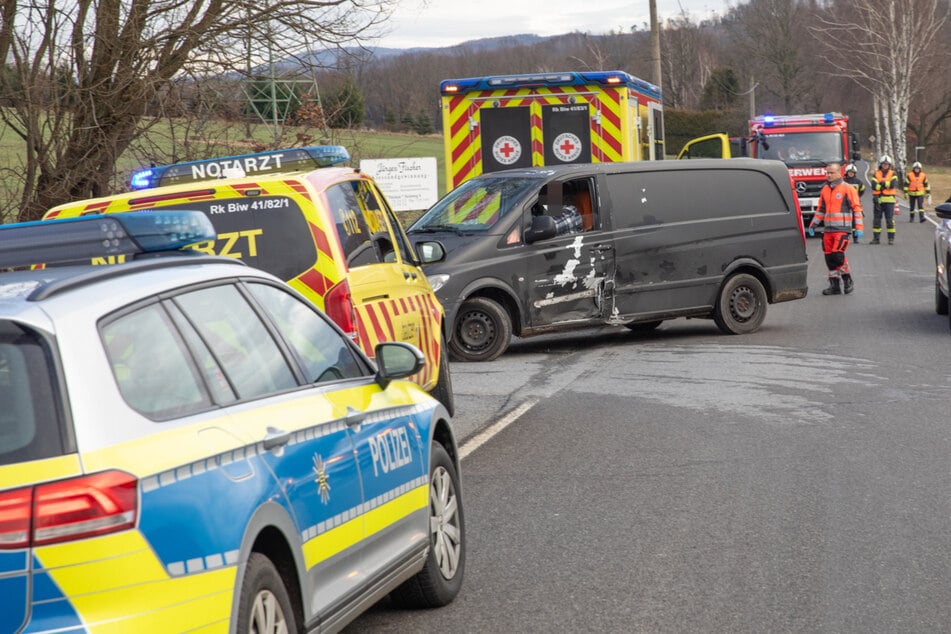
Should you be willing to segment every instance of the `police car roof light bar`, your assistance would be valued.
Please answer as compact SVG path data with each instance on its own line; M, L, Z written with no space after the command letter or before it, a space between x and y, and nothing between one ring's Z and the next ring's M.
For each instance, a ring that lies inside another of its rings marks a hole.
M205 181L236 176L247 176L278 172L309 171L317 168L333 166L350 161L350 156L345 147L328 145L286 149L239 155L159 166L140 170L134 173L131 180L131 188L137 190L182 183Z
M18 223L0 226L0 268L21 268L39 264L88 263L92 258L172 251L195 243L216 239L216 231L207 216L200 211L165 210L103 215L90 215L74 218Z

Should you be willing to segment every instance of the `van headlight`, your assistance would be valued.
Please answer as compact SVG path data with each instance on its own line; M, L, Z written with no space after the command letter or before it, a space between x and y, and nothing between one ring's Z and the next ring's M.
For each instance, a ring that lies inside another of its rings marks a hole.
M438 291L442 287L447 283L450 277L448 274L438 274L426 276L434 292Z

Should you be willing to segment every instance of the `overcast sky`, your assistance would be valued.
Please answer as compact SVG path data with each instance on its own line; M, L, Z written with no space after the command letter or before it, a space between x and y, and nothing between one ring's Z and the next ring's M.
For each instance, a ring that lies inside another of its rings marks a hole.
M389 33L368 45L398 48L450 46L475 39L528 33L543 36L555 35L577 31L603 35L613 30L627 31L633 25L646 30L649 23L649 0L399 0L399 4L388 25ZM736 2L719 0L657 0L659 21L679 15L682 8L695 20L708 18L715 12L721 14Z

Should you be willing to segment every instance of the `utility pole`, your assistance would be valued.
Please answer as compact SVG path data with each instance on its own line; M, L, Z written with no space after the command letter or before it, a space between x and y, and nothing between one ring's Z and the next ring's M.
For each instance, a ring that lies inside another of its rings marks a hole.
M662 74L661 57L660 34L657 16L656 0L649 0L650 14L651 42L651 52L653 75L653 82L658 88L662 88Z

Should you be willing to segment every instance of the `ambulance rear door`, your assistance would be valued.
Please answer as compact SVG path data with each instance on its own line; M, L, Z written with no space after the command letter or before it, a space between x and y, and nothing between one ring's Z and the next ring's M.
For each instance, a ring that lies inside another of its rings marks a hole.
M495 172L506 169L532 166L532 142L530 105L499 107L489 105L481 108L480 113L482 168L483 173Z

